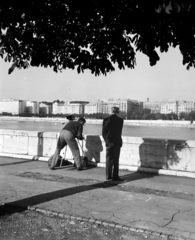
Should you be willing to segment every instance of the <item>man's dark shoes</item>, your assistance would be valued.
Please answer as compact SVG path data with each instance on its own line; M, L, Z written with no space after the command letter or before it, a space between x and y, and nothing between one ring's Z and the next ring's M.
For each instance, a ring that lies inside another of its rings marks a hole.
M115 177L117 178L112 178L113 181L123 181L125 180L119 177Z
M54 167L50 167L51 170L54 170Z
M79 167L77 169L79 172L81 170L85 170L87 168Z
M113 178L111 177L106 177L106 180L111 180Z

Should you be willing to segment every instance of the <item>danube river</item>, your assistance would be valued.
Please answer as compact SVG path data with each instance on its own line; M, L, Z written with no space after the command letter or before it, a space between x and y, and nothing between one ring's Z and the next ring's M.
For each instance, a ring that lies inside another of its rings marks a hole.
M124 125L123 130L123 136L138 137L147 138L153 138L172 139L191 140L195 140L195 128L193 127L176 127L154 126L130 126ZM25 130L45 132L58 132L62 129L63 125L62 123L49 122L17 121L10 121L0 120L0 129L21 130ZM84 127L84 134L93 134L102 135L102 125L100 124L85 124Z

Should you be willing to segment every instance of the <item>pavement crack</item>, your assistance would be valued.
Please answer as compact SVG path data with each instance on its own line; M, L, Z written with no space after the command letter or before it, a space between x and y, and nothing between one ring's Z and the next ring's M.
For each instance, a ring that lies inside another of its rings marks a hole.
M173 214L170 220L167 224L166 224L161 227L165 227L169 225L173 220L175 216L176 215L180 213L180 209L179 211Z
M178 212L174 213L171 218L169 222L166 224L160 227L165 227L169 225L174 219L174 218L177 214L184 213L191 211L193 209L188 209L190 210L182 211L178 210Z

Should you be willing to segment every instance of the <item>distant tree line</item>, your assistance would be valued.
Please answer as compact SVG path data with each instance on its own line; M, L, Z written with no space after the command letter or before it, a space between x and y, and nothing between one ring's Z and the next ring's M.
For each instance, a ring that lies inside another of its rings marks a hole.
M179 116L177 114L173 113L167 114L155 113L151 113L151 109L145 109L141 110L131 111L127 113L125 112L120 112L120 116L124 119L133 120L195 120L195 111L190 111L192 112L188 113L181 112ZM10 116L29 117L38 117L45 118L43 117L63 118L67 118L65 117L69 114L46 114L42 113L38 114L26 113L18 114L14 114L7 112L2 112L0 115L3 116ZM94 113L92 114L74 114L76 118L81 117L83 117L91 119L103 119L108 116L109 116L109 114L101 113Z

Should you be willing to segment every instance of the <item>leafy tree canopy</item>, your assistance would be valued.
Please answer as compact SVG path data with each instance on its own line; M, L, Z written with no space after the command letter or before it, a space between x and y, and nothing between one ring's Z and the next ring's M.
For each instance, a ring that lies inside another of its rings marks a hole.
M0 2L0 55L4 60L12 63L9 70L9 74L16 68L26 68L29 66L37 66L50 67L57 72L67 68L73 69L77 68L78 74L88 68L94 75L105 74L114 70L115 63L120 69L129 68L134 68L136 64L136 52L139 51L147 55L151 66L155 65L159 59L156 49L159 48L161 52L167 52L170 46L174 47L178 46L183 56L183 64L186 64L188 69L195 66L195 5L194 0L104 0L86 0L82 1L74 0L6 0Z

